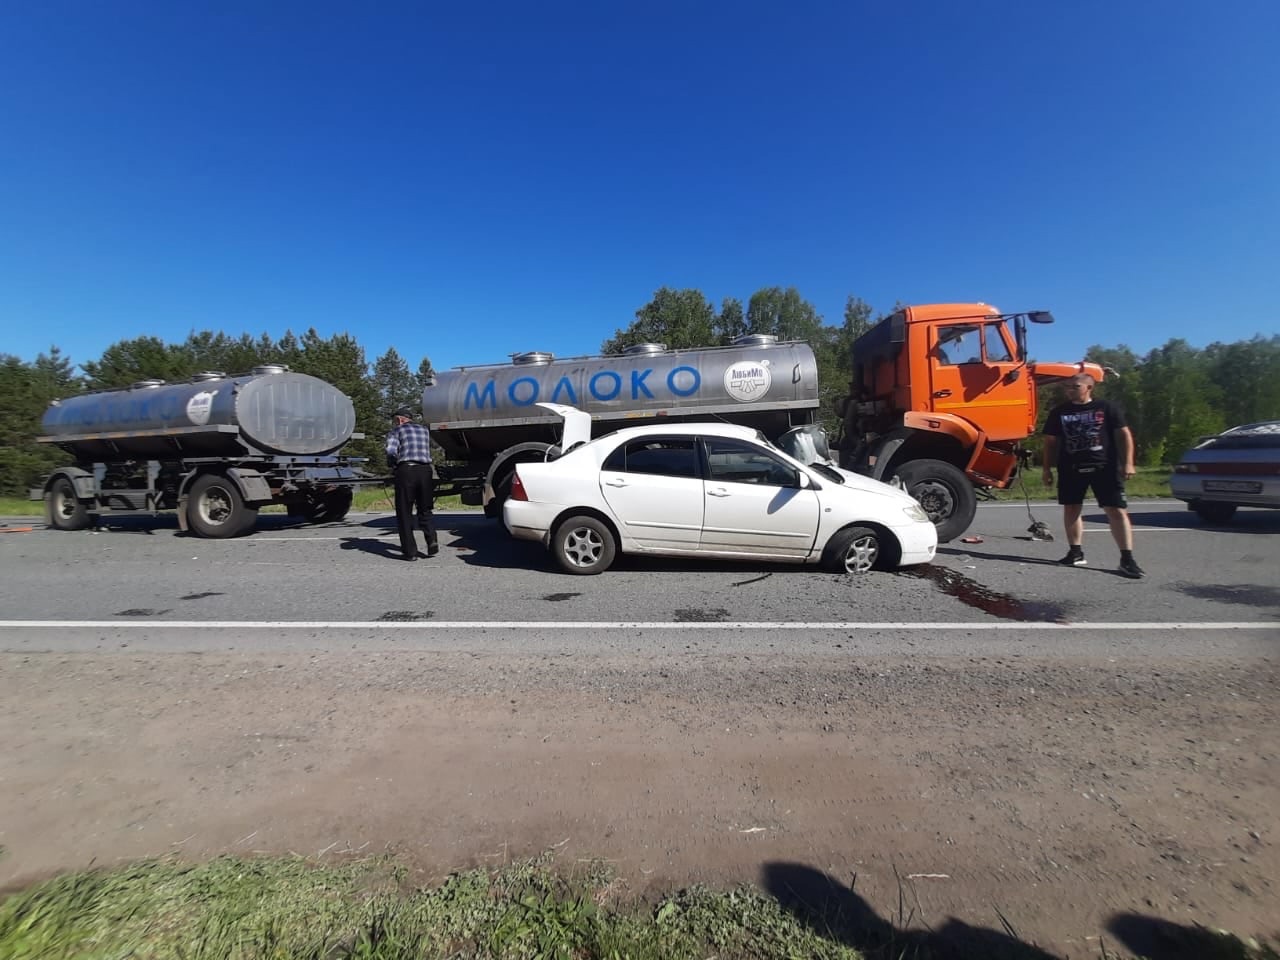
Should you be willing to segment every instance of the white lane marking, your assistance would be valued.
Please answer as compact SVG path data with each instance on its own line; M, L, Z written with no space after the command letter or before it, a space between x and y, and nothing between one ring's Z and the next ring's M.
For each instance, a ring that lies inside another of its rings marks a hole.
M614 621L277 621L182 621L158 620L22 620L0 621L0 629L114 629L155 630L159 628L178 629L303 630L331 629L346 630L384 629L467 630L847 630L944 631L969 630L1068 630L1111 631L1130 630L1151 631L1280 630L1280 621L1212 622L913 622L844 622Z
M1135 524L1133 528L1135 537L1139 537L1154 533L1177 532L1204 532L1199 528L1177 527L1160 527L1148 528ZM1083 533L1094 534L1110 533L1109 527L1102 526L1100 527L1086 528Z

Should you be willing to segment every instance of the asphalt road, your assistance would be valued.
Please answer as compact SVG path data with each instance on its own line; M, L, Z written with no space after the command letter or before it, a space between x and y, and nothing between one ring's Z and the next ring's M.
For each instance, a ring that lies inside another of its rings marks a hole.
M1026 505L983 504L971 532L983 542L945 544L935 564L898 573L840 576L805 567L627 558L599 577L560 574L540 545L516 542L478 514L442 514L439 557L402 563L390 515L352 515L346 522L304 527L267 515L253 535L225 542L180 535L171 518L123 521L98 532L63 533L9 518L0 535L0 782L0 886L87 864L148 856L394 850L428 878L465 866L556 850L568 869L604 857L635 892L676 890L693 882L759 882L781 863L848 887L848 899L890 918L908 877L915 916L932 925L953 917L995 932L995 904L1027 936L1071 955L1097 953L1093 935L1153 919L1270 933L1280 900L1275 737L1280 635L1280 512L1243 511L1229 528L1205 528L1177 502L1144 502L1133 509L1144 581L1122 579L1101 511L1086 510L1088 567L1064 569L1057 507L1032 505L1058 539L1030 541Z
M264 514L255 534L226 542L181 535L171 517L120 518L100 531L69 533L42 528L0 535L0 649L18 652L49 649L208 650L405 649L672 652L696 643L700 651L830 649L834 638L848 652L966 655L989 652L1092 656L1110 650L1129 655L1155 644L1163 654L1273 655L1280 646L1280 512L1242 510L1231 527L1206 528L1176 500L1135 505L1136 555L1149 576L1135 583L1116 574L1117 553L1100 510L1085 510L1087 568L1061 568L1054 562L1064 551L1057 506L1033 503L1031 513L1055 530L1055 542L1031 541L1026 504L982 504L971 531L982 544L946 543L933 566L850 578L794 565L624 558L604 576L580 577L560 573L539 545L513 541L494 523L474 513L439 514L441 555L412 564L399 561L393 516L355 513L343 522L311 526Z

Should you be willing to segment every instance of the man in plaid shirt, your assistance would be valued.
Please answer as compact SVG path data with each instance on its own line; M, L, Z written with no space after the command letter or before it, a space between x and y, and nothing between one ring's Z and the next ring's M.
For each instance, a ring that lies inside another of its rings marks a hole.
M393 427L386 439L386 454L389 466L394 470L397 526L404 560L415 561L421 556L432 557L438 553L438 541L432 512L433 504L433 476L431 463L429 430L423 425L413 421L413 410L409 407L400 407L393 416ZM418 522L426 537L427 551L425 555L417 550L413 526L415 506L417 512Z

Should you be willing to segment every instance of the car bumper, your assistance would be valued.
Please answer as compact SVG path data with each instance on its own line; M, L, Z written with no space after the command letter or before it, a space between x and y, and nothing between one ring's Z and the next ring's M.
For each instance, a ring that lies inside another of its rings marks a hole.
M503 505L503 522L512 536L516 539L538 541L546 545L549 541L550 526L561 507L525 501L517 501L509 499Z
M937 536L936 527L931 523L914 523L909 525L894 527L892 531L898 540L901 551L899 566L908 566L929 563L934 559L937 547Z
M1229 477L1174 473L1170 478L1171 493L1175 498L1188 502L1228 503L1243 506L1280 508L1280 482L1269 478L1261 479L1255 476ZM1225 485L1235 486L1237 489L1212 489L1212 485ZM1211 485L1211 489L1205 489L1206 484Z

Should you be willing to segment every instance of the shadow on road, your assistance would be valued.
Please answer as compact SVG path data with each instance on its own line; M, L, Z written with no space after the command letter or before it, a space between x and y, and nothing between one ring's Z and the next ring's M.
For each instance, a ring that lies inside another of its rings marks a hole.
M977 559L1010 562L1028 565L1044 565L1070 571L1073 576L1079 574L1101 574L1126 579L1117 569L1114 549L1109 560L1096 561L1090 558L1089 564L1081 567L1064 567L1055 559L1014 554L994 553L975 549L962 550L939 547L936 554L961 558L970 557ZM1066 547L1057 547L1057 552L1065 551Z
M385 559L403 560L398 542L394 545L382 539L353 537L340 537L340 546L341 550L357 551L370 554Z
M1280 510L1254 509L1243 508L1238 510L1231 522L1224 524L1212 524L1204 522L1194 512L1184 509L1172 508L1166 511L1130 511L1130 520L1135 529L1149 528L1160 529L1186 528L1211 532L1250 534L1280 533ZM1106 525L1107 521L1104 512L1098 511L1084 514L1084 521Z
M854 890L824 872L802 864L769 861L762 868L762 885L786 910L818 934L858 950L873 960L895 958L964 958L968 960L1058 960L1057 956L1019 939L1011 925L1001 917L1005 930L975 927L950 917L939 927L911 926L925 921L916 913L910 879L903 879L897 920L883 918Z
M1250 953L1243 942L1231 934L1215 932L1201 926L1188 926L1157 918L1135 914L1116 914L1108 924L1108 928L1129 951L1148 960L1247 960L1251 957L1264 956Z

